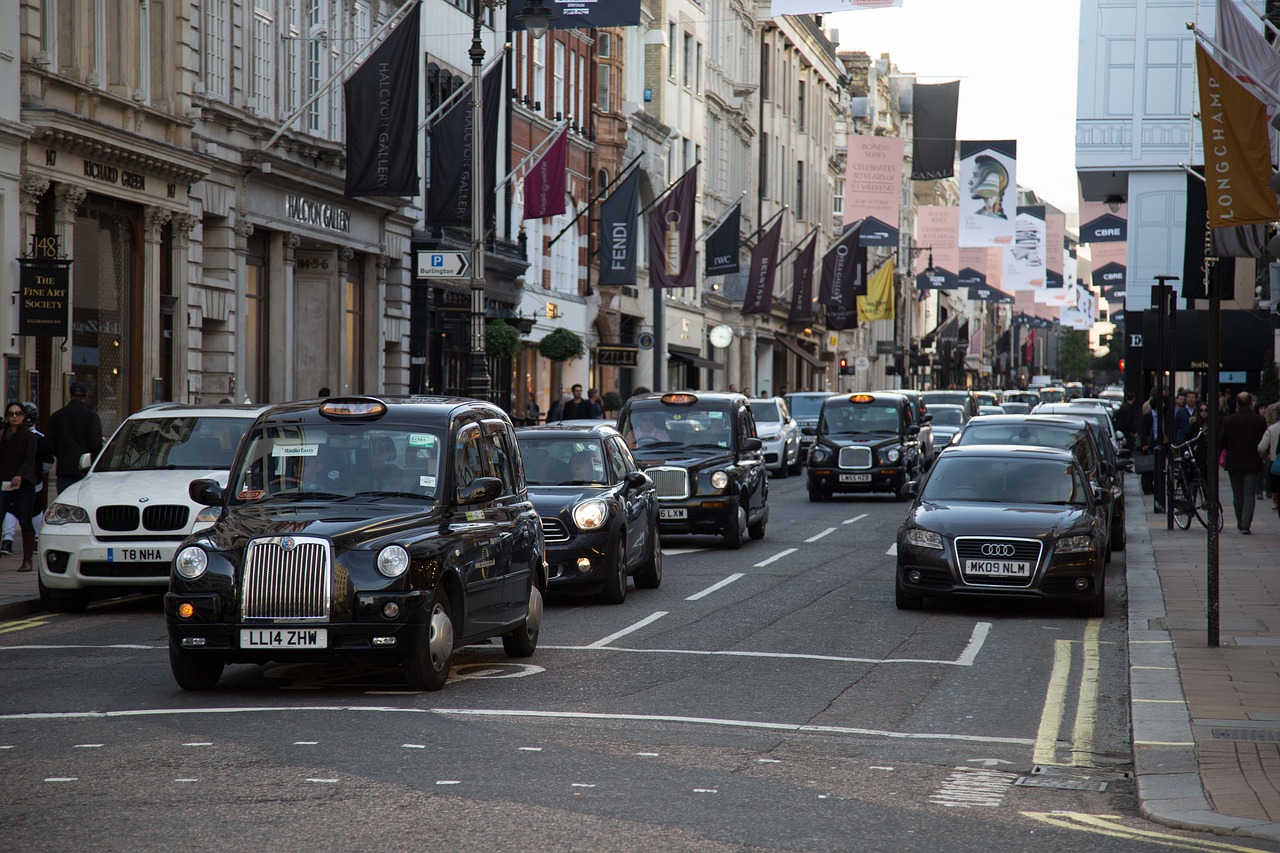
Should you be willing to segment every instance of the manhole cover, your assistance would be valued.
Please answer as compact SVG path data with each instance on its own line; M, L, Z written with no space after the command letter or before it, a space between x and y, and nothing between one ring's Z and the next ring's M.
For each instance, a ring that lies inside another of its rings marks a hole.
M1094 781L1078 779L1060 778L1044 776L1021 776L1016 780L1015 785L1027 787L1039 787L1072 790L1103 792L1107 789L1108 782L1102 781Z
M1015 785L1027 787L1037 787L1104 792L1111 780L1132 779L1132 772L1093 768L1046 765L1034 765L1031 774L1022 776L1016 780Z
M1251 741L1280 743L1280 729L1228 728L1211 727L1210 731L1212 739L1230 741Z

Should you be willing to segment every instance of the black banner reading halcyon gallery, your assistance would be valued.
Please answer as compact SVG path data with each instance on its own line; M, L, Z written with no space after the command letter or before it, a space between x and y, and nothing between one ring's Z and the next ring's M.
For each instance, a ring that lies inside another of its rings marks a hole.
M952 177L954 172L959 81L934 85L922 85L917 83L914 87L914 114L912 180L928 180Z
M741 203L739 201L730 211L712 234L708 236L705 242L705 273L707 277L736 273L740 270L738 248L741 241L740 230Z
M792 299L787 320L794 322L809 322L814 314L812 297L813 279L817 240L815 235L810 241L807 247L801 251L793 265L793 282Z
M469 95L463 95L432 127L430 133L430 186L428 190L426 219L427 225L470 225L472 196L471 143L473 137L471 101ZM499 62L484 75L482 90L482 120L486 226L492 224L494 190L496 186L495 168L499 133L498 128L504 83L504 60Z
M548 23L548 29L583 29L605 27L638 26L641 22L641 0L609 0L603 3L596 0L546 0L545 4L555 18ZM508 8L508 23L512 30L519 31L527 28L513 9L519 9L521 4L510 4Z
M598 281L598 285L634 285L636 281L636 254L638 219L637 215L641 173L638 169L629 175L601 205L599 240L601 261Z
M22 336L41 337L67 337L69 333L69 279L70 267L68 261L50 260L31 261L23 259L20 263L20 281L18 334Z
M343 84L346 119L347 159L344 195L348 197L375 195L401 197L418 195L420 191L417 163L418 144L420 4L416 2L387 37Z
M780 245L782 223L780 218L770 230L753 249L751 253L748 283L741 314L768 314L772 309L774 283Z

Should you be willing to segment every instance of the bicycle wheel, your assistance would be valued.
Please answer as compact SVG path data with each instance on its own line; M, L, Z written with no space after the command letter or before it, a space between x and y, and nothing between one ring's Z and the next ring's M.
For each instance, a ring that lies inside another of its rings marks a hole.
M1175 469L1173 479L1173 485L1172 506L1174 522L1181 529L1185 530L1189 528L1194 514L1193 498L1185 476L1180 469Z

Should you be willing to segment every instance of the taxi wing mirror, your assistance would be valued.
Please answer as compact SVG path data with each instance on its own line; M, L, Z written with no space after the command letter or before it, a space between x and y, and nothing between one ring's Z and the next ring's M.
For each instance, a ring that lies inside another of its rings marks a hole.
M802 434L809 436L815 436L817 433L817 428L813 426L803 426L801 429Z
M214 479L197 479L190 482L188 490L189 497L193 502L205 506L220 506L223 501L223 487Z
M492 501L501 494L502 486L502 479L493 477L481 477L474 480L467 486L459 487L456 491L456 503L460 505L470 505Z
M761 450L763 446L763 443L761 439L756 437L745 437L741 443L741 452L749 452Z
M906 432L906 436L917 436L920 431L920 427L914 424L907 427Z
M933 414L925 413L922 418L922 422L927 424L932 422L933 418Z
M84 452L79 459L79 467L82 471L87 470L91 467L93 459L92 454L88 452Z

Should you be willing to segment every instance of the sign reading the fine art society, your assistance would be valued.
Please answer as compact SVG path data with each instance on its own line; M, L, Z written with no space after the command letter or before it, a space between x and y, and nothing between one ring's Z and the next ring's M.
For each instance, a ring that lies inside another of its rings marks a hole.
M70 270L68 263L55 261L25 261L21 262L20 279L19 320L18 334L23 336L44 337L67 337L69 332L68 311L69 274Z

